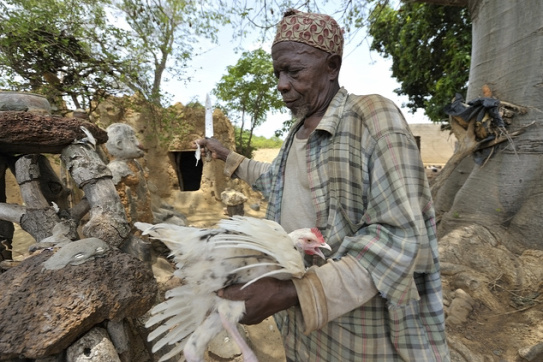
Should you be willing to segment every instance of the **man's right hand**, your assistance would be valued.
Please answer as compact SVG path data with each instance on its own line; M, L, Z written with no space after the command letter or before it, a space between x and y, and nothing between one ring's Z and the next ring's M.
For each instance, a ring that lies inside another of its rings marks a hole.
M196 143L202 148L202 155L207 155L208 152L210 152L212 158L221 160L226 161L227 157L232 151L227 148L223 146L221 142L214 138L202 138L195 141L194 148L197 148Z

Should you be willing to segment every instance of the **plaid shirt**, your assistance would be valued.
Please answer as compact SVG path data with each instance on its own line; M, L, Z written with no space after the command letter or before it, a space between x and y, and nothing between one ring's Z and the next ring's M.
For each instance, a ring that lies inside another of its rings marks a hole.
M341 88L332 101L326 113L307 141L307 169L314 206L317 213L317 225L332 248L336 259L348 253L357 259L369 272L379 293L376 297L306 336L303 332L303 318L299 308L292 308L275 316L285 342L287 358L294 361L446 361L450 359L446 343L434 211L429 187L416 143L400 111L392 102L378 95L356 96ZM281 204L286 158L296 132L300 128L299 123L291 131L277 157L267 171L259 177L253 186L269 199L267 218L279 221L281 216Z

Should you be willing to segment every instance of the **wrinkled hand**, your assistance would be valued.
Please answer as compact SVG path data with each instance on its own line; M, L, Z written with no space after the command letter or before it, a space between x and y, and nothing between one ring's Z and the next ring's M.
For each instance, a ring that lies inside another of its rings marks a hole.
M197 148L196 144L203 148L202 152L203 154L205 150L205 154L210 153L212 158L221 160L225 161L228 156L232 151L227 148L223 146L221 142L214 138L203 138L195 141L194 148Z
M241 290L242 284L236 284L220 290L217 293L219 297L232 300L245 301L245 305L246 311L239 323L246 324L257 324L261 322L266 318L282 310L298 304L298 298L293 282L288 280L284 281L273 278L263 278Z

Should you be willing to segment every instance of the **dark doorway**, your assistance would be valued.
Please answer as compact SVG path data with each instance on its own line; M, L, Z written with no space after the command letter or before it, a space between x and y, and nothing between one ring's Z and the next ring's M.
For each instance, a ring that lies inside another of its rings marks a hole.
M178 179L179 185L181 191L195 191L200 189L200 186L202 175L203 164L201 160L196 164L195 151L183 151L179 152L171 152L175 161L175 167Z

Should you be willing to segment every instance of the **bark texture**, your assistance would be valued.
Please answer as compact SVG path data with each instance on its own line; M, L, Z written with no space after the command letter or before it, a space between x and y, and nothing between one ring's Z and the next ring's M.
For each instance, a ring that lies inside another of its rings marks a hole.
M468 5L469 0L408 0L405 2L420 2L437 5L450 6L456 6L463 7Z
M96 325L108 320L119 321L124 318L133 318L141 316L153 305L157 291L157 284L149 267L137 259L117 250L112 250L104 257L93 259L79 265L70 265L58 270L43 270L43 263L51 257L53 252L48 249L39 254L28 258L19 265L0 275L0 288L2 295L0 304L0 360L8 358L39 358L58 353L70 346L76 339Z
M51 153L58 154L67 146L77 139L81 139L87 137L80 127L83 126L89 130L97 141L97 145L107 142L107 135L106 131L89 122L82 121L81 119L39 115L28 112L5 111L0 113L0 128L2 131L0 134L0 153L11 154Z
M473 44L469 90L466 99L471 100L481 96L485 85L492 91L492 96L527 110L525 114L517 114L508 128L510 132L526 128L525 132L510 142L504 142L492 148L492 154L483 155L487 159L482 163L472 163L472 169L461 185L455 176L443 184L437 199L437 209L445 210L440 227L440 236L462 225L481 224L499 233L502 239L508 239L521 250L525 248L543 249L540 234L540 221L543 217L543 210L540 206L543 202L543 131L541 127L543 111L543 25L540 20L543 15L543 3L538 0L527 0L522 2L473 0L469 3L473 24ZM533 121L535 125L526 129ZM470 169L464 165L463 170Z
M130 236L130 225L127 220L126 215L118 194L113 183L111 172L96 153L94 149L87 145L74 144L67 147L62 151L62 158L68 170L79 188L83 190L90 206L90 219L83 227L83 234L88 237L96 237L105 241L110 245L118 247Z

